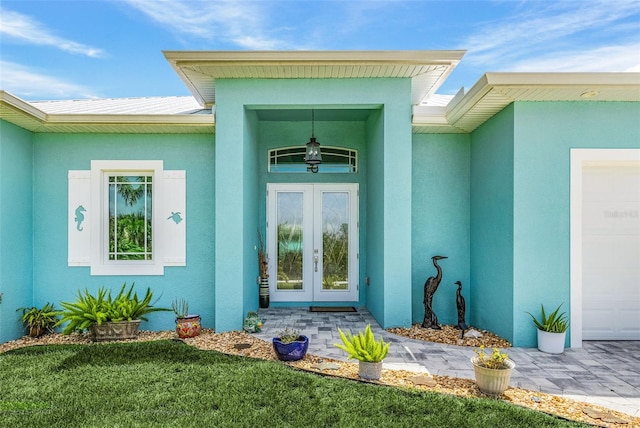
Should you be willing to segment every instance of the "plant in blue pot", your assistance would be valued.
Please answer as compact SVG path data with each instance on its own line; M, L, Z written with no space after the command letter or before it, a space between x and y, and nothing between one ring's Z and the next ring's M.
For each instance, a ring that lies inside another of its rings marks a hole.
M302 359L306 355L308 348L309 340L307 336L301 335L299 331L288 327L279 332L278 336L272 339L273 348L279 360L284 361L296 361Z

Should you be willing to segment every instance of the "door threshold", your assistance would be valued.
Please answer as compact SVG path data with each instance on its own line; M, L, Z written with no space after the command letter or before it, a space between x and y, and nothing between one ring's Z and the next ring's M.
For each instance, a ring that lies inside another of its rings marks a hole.
M311 306L310 308L310 312L357 312L356 308L352 306L326 306L328 307L320 306Z

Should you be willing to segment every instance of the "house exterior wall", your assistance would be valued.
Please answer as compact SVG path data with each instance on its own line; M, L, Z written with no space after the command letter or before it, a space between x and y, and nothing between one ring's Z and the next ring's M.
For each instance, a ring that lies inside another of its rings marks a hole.
M159 306L169 307L175 297L189 300L191 312L203 314L203 326L213 327L214 296L213 289L213 241L213 218L214 208L213 165L214 135L184 135L60 134L34 134L33 213L33 303L39 306L48 301L55 303L74 300L79 290L87 289L94 291L101 286L118 289L124 282L136 284L136 289L151 288ZM167 267L163 276L90 276L90 267L69 267L67 263L67 229L68 215L67 192L67 171L72 170L89 170L91 161L96 159L163 160L165 169L186 169L187 217L187 265L183 267ZM152 313L144 329L173 329L175 317L169 312Z
M515 114L514 163L514 240L513 317L514 321L513 342L515 346L536 346L536 330L525 311L539 313L540 304L552 309L563 302L563 308L570 316L570 148L612 148L617 149L640 148L640 103L628 102L517 102L514 107ZM571 341L568 334L567 345Z
M413 138L412 175L412 322L422 323L424 315L424 284L427 278L436 274L431 258L437 254L449 257L439 263L443 270L443 278L437 291L434 295L433 306L441 324L457 324L456 287L454 282L460 280L463 285L462 291L467 305L466 322L470 322L470 241L470 136L466 134L414 134Z
M485 328L509 340L513 340L513 205L514 191L513 184L514 162L513 158L514 130L514 109L513 104L504 109L472 133L471 138L471 180L470 207L471 213L470 246L471 302L469 312L471 324Z
M0 291L2 298L0 305L0 343L23 335L24 331L15 308L31 306L33 301L32 272L33 261L32 220L33 204L32 200L34 189L32 177L33 167L33 134L7 122L0 120Z

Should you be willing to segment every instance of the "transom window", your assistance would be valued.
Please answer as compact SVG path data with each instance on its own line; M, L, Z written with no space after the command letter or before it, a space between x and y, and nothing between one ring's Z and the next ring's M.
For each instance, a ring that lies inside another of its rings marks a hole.
M357 173L357 150L326 146L321 146L322 162L318 168L318 173ZM305 146L288 147L269 150L269 161L268 172L281 173L287 173L291 172L298 173L307 172L307 165L304 160L305 150Z
M153 230L152 217L152 197L153 175L148 175L108 174L109 229L108 236L108 261L135 260L143 260L148 261L153 260L152 243Z

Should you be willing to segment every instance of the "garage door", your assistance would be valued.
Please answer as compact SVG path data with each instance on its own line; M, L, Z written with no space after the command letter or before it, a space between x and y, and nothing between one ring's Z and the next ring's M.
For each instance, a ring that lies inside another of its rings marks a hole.
M640 340L640 161L620 161L603 163L585 163L583 170L582 186L583 190L582 225L583 261L582 265L583 291L583 340Z

